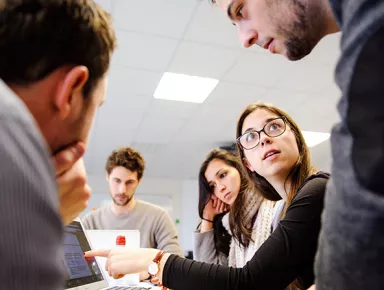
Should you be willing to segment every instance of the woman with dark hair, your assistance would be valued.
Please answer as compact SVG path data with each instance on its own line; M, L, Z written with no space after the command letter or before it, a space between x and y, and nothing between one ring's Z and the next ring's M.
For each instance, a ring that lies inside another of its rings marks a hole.
M177 290L225 290L256 289L279 290L289 287L293 289L306 289L314 283L313 267L321 223L321 216L326 185L330 175L315 170L310 161L309 150L298 126L287 113L273 106L262 104L251 104L244 110L239 119L236 132L239 151L248 176L266 199L274 200L282 198L286 201L284 216L274 231L243 268L235 268L188 260L153 249L145 249L131 250L127 249L97 250L86 253L86 256L107 256L107 269L112 276L117 277L122 274L142 272L147 268L150 273L155 274L166 287Z
M195 233L194 254L194 260L210 263L214 263L236 267L243 267L253 256L256 251L269 236L271 232L271 224L273 212L274 202L263 198L254 188L248 184L239 156L226 150L213 150L207 156L200 169L199 176L199 216L203 220Z

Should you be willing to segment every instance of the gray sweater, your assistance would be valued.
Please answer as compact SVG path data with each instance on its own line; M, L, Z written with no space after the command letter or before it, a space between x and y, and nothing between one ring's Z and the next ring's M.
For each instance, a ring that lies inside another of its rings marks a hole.
M366 289L373 290L384 289L384 229L383 225L384 219L384 86L384 59L383 55L384 41L384 1L364 0L330 0L334 14L342 31L341 54L336 71L336 82L343 93L338 106L341 120L332 130L332 151L333 155L332 176L327 188L316 266L317 290L345 290Z
M222 253L217 251L215 247L214 234L214 229L201 233L199 228L194 233L194 260L213 264L228 265L228 256Z
M164 208L142 201L137 200L135 206L132 211L125 215L117 216L112 210L110 205L104 206L97 210L91 212L82 219L83 224L86 229L111 230L140 230L140 246L143 248L156 248L176 255L183 256L182 250L178 242L178 237L176 228L171 218Z

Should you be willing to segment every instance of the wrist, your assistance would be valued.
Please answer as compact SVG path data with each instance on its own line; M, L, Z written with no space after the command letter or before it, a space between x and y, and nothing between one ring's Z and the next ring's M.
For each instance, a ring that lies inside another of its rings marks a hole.
M213 224L214 223L213 219L208 219L203 217L202 220L204 222L212 223Z
M214 222L213 221L215 217L215 215L209 214L203 214L202 219L203 220L210 221Z
M148 264L147 269L149 275L153 277L158 277L158 274L160 271L161 264L160 264L165 254L166 254L165 251L161 250L155 250L156 252L156 254L152 256L151 262Z
M163 282L164 273L163 270L167 261L171 254L167 253L165 253L160 261L160 268L158 274L156 276L159 278L161 285Z
M170 255L161 250L153 249L149 249L147 263L148 261L147 267L148 275L152 275L151 279L157 279L159 283L158 282L158 286L162 286L163 276L163 269ZM163 290L167 288L163 287L162 287Z

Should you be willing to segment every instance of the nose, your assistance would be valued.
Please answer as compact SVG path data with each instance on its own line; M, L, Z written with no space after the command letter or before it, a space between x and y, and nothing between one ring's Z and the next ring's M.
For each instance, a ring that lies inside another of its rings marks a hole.
M126 185L125 184L121 184L119 188L120 193L125 193L126 191Z
M266 145L267 144L271 144L272 142L272 138L267 135L263 132L261 132L260 135L260 144L262 147Z
M223 192L226 188L225 184L221 183L220 184L219 182L218 187L219 192Z
M243 47L248 48L252 46L257 43L258 38L258 34L256 30L251 28L248 24L246 20L242 21L236 25L239 38L240 42L243 46Z

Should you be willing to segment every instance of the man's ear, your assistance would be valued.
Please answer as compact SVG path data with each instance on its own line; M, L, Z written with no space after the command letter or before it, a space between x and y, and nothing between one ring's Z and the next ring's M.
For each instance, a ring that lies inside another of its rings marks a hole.
M246 158L243 158L243 163L250 171L254 172L255 171L252 166Z
M89 72L87 67L83 66L76 66L70 70L65 73L64 78L58 85L54 99L54 104L56 108L59 112L61 118L64 119L69 115L73 101L72 97L75 93L81 93L82 96L82 91L89 77Z
M106 174L106 180L109 181L109 175L107 171Z

